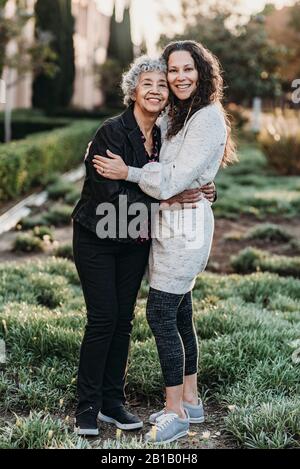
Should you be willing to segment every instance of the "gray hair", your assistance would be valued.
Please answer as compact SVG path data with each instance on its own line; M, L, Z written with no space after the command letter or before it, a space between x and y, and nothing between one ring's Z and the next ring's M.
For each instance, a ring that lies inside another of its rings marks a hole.
M156 72L167 73L167 69L166 62L162 58L154 59L145 55L136 59L131 65L129 70L123 74L122 79L121 87L123 92L124 98L124 103L127 107L134 102L132 98L138 84L139 79L141 74L147 72Z

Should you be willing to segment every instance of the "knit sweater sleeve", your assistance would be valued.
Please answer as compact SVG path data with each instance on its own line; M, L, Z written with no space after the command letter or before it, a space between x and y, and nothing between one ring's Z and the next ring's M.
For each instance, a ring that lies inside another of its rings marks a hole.
M180 146L178 154L174 161L163 163L148 163L142 168L129 167L127 180L138 184L143 192L157 199L164 200L169 198L181 192L186 189L196 180L200 178L210 165L216 169L209 174L212 181L220 165L211 165L212 159L218 159L220 164L223 155L227 136L227 132L224 117L218 106L214 105L210 105L197 112L189 121ZM167 141L163 145L168 145Z

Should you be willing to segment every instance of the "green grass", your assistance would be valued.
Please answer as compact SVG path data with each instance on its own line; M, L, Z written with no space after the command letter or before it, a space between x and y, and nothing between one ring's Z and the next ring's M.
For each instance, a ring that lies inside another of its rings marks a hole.
M15 422L9 424L0 430L0 449L12 448L17 449L37 449L41 448L50 449L62 448L73 449L85 449L90 447L87 441L68 432L68 426L58 419L54 419L49 416L42 413L32 412L28 418L16 417Z
M300 448L300 371L299 367L300 333L300 299L299 258L271 255L251 248L237 255L233 265L240 274L224 275L205 273L198 277L193 294L195 325L199 339L199 387L205 401L217 404L223 411L219 427L244 448ZM0 410L9 416L9 421L0 420L0 448L7 448L148 448L141 439L122 436L104 441L97 439L92 444L72 434L72 415L75 404L76 378L80 347L85 325L85 307L79 280L73 262L67 259L53 257L43 261L32 261L24 265L9 264L0 266L0 337L6 341L7 361L5 371L0 371ZM241 163L220 173L216 181L219 198L213 209L217 217L238 218L245 213L265 222L272 215L284 218L300 216L300 177L279 177L269 170L264 156L254 143L241 145ZM127 396L132 399L141 398L158 406L163 403L163 384L155 342L145 318L145 311L148 285L143 281L138 298L132 336L127 384ZM54 178L51 197L64 202L55 206L53 211L41 215L39 221L27 219L28 226L69 223L71 207L66 204L75 203L78 193ZM282 243L299 251L298 241L279 226L268 223L255 227L246 234L247 239ZM70 257L70 245L56 250L56 255ZM51 235L43 227L36 236ZM245 239L240 233L235 233L234 240Z
M262 152L254 142L253 144L243 142L239 148L240 163L220 171L215 181L217 186L218 194L218 199L214 206L214 213L217 217L221 217L231 219L238 219L240 215L249 215L259 220L265 220L270 216L280 216L284 218L292 218L300 214L300 176L279 176L270 170L265 157Z
M199 385L203 395L223 408L225 417L219 425L243 447L268 448L299 447L299 409L300 371L293 354L299 346L300 328L300 280L290 277L285 278L269 273L257 273L243 276L235 275L223 276L207 273L198 277L194 293L195 323L200 345ZM0 372L0 403L2 411L16 414L17 423L0 423L0 446L9 448L42 447L89 447L90 444L73 435L71 422L63 419L72 414L75 404L76 375L81 341L85 323L85 307L74 264L66 259L51 258L45 261L37 261L19 266L12 264L0 266L0 336L5 340L8 354L5 372ZM127 390L128 397L142 397L161 406L163 386L156 347L145 317L147 286L144 282L136 310L131 346ZM104 448L145 448L143 441L129 437L95 443Z

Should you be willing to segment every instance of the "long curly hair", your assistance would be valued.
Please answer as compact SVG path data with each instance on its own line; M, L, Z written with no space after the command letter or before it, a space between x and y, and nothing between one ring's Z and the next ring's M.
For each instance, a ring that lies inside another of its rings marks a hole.
M161 55L168 65L170 55L174 52L179 51L185 51L189 52L194 61L199 78L197 88L190 98L186 100L179 100L172 91L170 92L168 113L170 118L170 123L167 134L167 140L176 135L183 127L186 121L197 111L212 103L218 102L223 111L228 133L228 136L222 161L222 166L224 167L237 161L235 146L231 134L231 123L221 102L223 95L223 81L221 69L218 59L207 49L201 44L191 40L177 41L169 43L165 48Z

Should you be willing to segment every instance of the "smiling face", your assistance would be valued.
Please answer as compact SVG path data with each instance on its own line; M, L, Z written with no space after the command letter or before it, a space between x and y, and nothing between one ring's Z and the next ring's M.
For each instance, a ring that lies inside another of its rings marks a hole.
M167 81L165 73L159 72L143 72L140 76L139 81L134 94L132 98L135 102L135 106L138 106L142 112L159 115L160 113L165 107L168 101L169 93Z
M196 90L198 85L199 75L197 70L195 64L194 60L189 52L184 50L180 51L176 51L170 54L168 62L168 72L167 77L169 85L172 91L179 100L185 100L189 98Z

